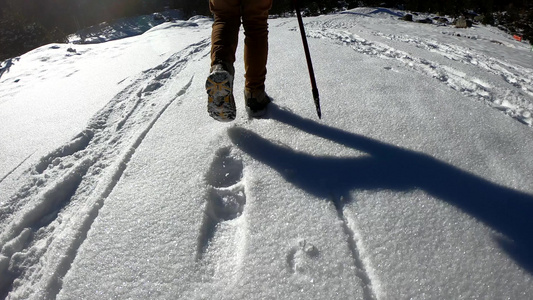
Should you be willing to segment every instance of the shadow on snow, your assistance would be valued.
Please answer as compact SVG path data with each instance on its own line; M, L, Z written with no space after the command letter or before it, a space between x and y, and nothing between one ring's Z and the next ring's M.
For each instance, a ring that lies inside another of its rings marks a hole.
M13 66L16 61L20 60L20 57L15 57L17 58L12 58L8 59L3 62L0 62L0 79L4 74L9 72L11 67Z
M334 200L338 210L351 201L349 192L357 189L406 191L416 189L423 190L435 197L453 205L481 221L503 235L497 242L528 272L533 274L533 195L522 192L496 184L427 155L388 144L366 137L324 125L298 116L271 104L268 117L308 133L369 154L361 157L343 158L327 156L315 156L273 143L246 129L235 127L229 129L228 134L234 144L255 159L268 165L281 174L285 179L301 189L319 197L330 198L332 192L344 196Z

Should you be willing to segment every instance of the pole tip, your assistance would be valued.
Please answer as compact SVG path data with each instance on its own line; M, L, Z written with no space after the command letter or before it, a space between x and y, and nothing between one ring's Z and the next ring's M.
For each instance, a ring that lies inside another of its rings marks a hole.
M321 111L320 103L318 98L315 98L315 102L317 114L319 119L321 119L322 114Z

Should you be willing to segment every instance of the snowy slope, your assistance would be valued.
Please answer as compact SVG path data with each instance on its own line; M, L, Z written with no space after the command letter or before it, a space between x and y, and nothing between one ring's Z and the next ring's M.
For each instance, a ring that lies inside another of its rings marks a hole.
M316 120L296 19L271 19L268 91L274 101L265 119L250 120L245 113L242 98L243 77L235 77L238 119L229 125L215 122L206 115L204 82L208 72L210 21L202 18L162 24L140 36L87 46L49 45L22 56L0 78L0 221L0 296L9 299L416 299L528 299L533 292L533 218L533 130L532 54L528 47L488 26L464 30L398 21L397 12L362 7L345 13L305 19L322 101L323 120ZM242 76L241 46L235 68Z

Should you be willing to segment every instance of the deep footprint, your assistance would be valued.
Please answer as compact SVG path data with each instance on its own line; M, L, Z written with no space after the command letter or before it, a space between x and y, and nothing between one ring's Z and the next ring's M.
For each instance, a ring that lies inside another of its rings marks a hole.
M204 214L204 218L201 229L196 260L201 260L207 251L210 244L214 239L217 229L221 223L235 219L242 215L246 201L246 197L244 189L244 185L241 181L243 176L243 162L231 156L231 147L218 149L209 171L206 175L206 181L209 186Z
M228 187L233 185L237 183L242 179L243 169L243 162L231 156L231 147L225 147L227 148L222 148L217 151L214 161L212 163L209 171L206 175L206 180L209 185L213 187L218 188Z

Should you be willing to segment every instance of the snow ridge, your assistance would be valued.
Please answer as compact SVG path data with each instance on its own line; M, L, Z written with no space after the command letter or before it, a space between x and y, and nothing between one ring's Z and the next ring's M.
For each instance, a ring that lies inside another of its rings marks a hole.
M113 99L93 119L85 130L68 143L40 159L33 169L26 172L25 176L27 183L0 210L0 229L0 273L4 279L0 288L0 296L12 299L28 299L35 297L54 298L61 289L61 281L68 271L89 231L105 201L120 179L135 151L157 121L170 105L179 104L192 83L192 78L178 91L165 85L169 79L179 77L181 73L195 57L204 57L210 39L205 39L173 55L160 65L145 71ZM29 281L35 284L20 286L17 281Z

